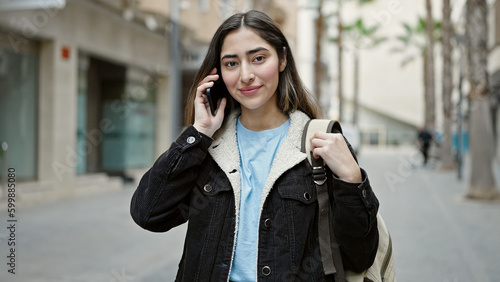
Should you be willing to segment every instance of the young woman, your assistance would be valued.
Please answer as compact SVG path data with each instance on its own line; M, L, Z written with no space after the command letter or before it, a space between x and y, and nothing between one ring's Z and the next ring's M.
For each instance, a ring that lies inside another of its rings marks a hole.
M333 281L333 277L326 277L323 272L318 239L318 207L315 187L305 154L300 151L302 132L307 121L318 116L318 107L301 84L289 44L277 25L266 14L256 11L233 15L222 24L214 35L206 57L194 81L186 111L189 126L143 177L132 199L131 214L136 223L147 230L163 232L188 221L184 252L179 267L176 281ZM362 271L372 264L377 249L378 235L376 218L378 202L371 188L365 172L359 167L344 138L339 134L329 134L317 132L311 140L314 156L322 156L332 173L327 179L331 188L334 230L339 244L344 267L356 271ZM215 115L211 114L205 92L218 80L222 80L230 95L220 101Z

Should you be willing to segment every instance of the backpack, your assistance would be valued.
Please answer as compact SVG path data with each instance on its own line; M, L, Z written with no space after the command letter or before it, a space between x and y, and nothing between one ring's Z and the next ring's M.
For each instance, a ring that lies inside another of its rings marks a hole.
M379 234L379 242L376 256L372 266L361 273L357 273L343 269L339 246L334 235L332 224L332 213L326 181L326 176L325 163L321 158L317 159L313 158L310 148L310 142L307 142L315 132L320 131L331 133L338 133L342 134L342 129L340 123L336 121L321 119L311 119L305 126L302 138L302 152L306 153L308 161L313 171L313 177L316 187L319 210L318 221L318 231L321 257L325 275L334 275L335 281L362 282L395 282L396 279L391 237L383 219L379 213L377 215L377 226Z

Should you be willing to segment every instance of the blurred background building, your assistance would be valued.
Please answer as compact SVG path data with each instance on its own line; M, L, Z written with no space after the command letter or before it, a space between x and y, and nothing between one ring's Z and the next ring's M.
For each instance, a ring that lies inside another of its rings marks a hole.
M16 1L0 1L0 142L6 142L8 149L2 156L3 163L16 169L18 180L23 182L22 192L36 200L50 194L53 198L121 187L122 179L136 181L161 153L165 151L183 126L183 108L194 76L204 57L213 34L222 21L236 11L246 11L253 8L265 11L280 24L292 47L303 80L312 91L322 90L321 103L329 118L338 118L336 43L332 40L336 35L335 1L324 1L325 28L320 59L324 74L318 84L315 76L316 36L315 27L320 1L252 0L20 0ZM359 120L356 124L362 146L411 145L416 135L415 130L423 121L423 106L420 61L401 68L402 55L391 54L390 44L371 49L358 48L344 42L346 51L344 55L345 110L342 119L347 125L352 122L354 84L352 50L360 50ZM378 0L364 6L349 0L343 8L345 21L350 22L361 16L370 24L380 24L380 36L393 37L403 30L401 22L425 14L423 1ZM489 1L492 7L490 30L492 87L499 98L500 80L500 1ZM454 2L454 17L458 22L462 18L464 1ZM436 18L440 17L440 1L436 1Z
M247 0L230 1L108 0L22 0L0 2L0 143L9 146L1 158L5 166L16 168L17 180L23 183L19 193L38 201L48 197L57 198L104 189L121 188L121 179L138 181L139 177L170 144L183 125L183 107L194 76L205 55L212 35L223 20L236 11L245 11L259 5L281 23L290 39L294 42L296 34L295 12L296 6L285 1L255 3ZM180 51L177 60L172 59L172 50L178 47ZM179 44L172 44L175 28L178 32Z

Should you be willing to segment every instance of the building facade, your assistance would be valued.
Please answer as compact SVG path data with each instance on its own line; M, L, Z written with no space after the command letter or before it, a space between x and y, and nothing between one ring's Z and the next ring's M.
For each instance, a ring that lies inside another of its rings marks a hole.
M169 147L183 125L183 109L193 78L205 55L212 35L223 20L233 13L250 9L259 1L241 0L201 0L197 1L151 0L35 0L0 3L0 141L6 151L0 150L1 180L8 168L16 169L20 199L40 201L122 187L122 179L137 181L144 171L151 166L155 159ZM267 1L276 17L282 21L284 29L293 42L295 35L294 15L284 16L295 8L288 1ZM174 19L178 27L180 59L175 65L172 60ZM172 88L177 78L179 87Z
M18 179L22 184L18 190L21 199L31 199L35 201L121 187L122 181L111 176L125 176L127 172L149 166L156 157L169 143L173 134L170 130L175 120L168 116L174 107L169 89L170 57L169 33L150 28L144 21L145 14L137 14L135 19L127 19L124 15L124 8L118 5L122 1L81 1L63 1L63 6L51 5L51 1L43 1L31 7L0 7L0 140L9 146L2 156L4 165L2 174L7 166L16 169ZM167 23L168 19L159 15L158 19Z

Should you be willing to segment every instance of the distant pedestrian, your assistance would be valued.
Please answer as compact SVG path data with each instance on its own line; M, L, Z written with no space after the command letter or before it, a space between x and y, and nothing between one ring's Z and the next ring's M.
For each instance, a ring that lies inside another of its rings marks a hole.
M131 202L131 214L137 225L155 232L164 232L188 221L184 251L175 281L333 281L333 274L325 275L320 254L318 228L329 228L335 232L345 268L358 272L370 267L374 260L378 243L377 214L379 203L369 183L367 173L358 166L352 150L341 134L316 132L310 140L313 156L323 158L329 170L327 180L333 213L328 225L318 227L318 200L311 168L300 150L304 126L312 118L319 117L319 106L301 83L288 42L276 23L264 13L256 11L232 15L217 30L209 46L207 54L195 78L186 107L188 127L142 178ZM210 95L226 92L226 96L211 105L206 91L210 88ZM218 104L218 109L213 111L213 104ZM322 249L327 255L331 250Z
M423 158L423 164L426 165L428 161L429 155L429 151L431 143L433 140L432 134L425 128L419 128L417 137L419 142L420 151L422 152Z

